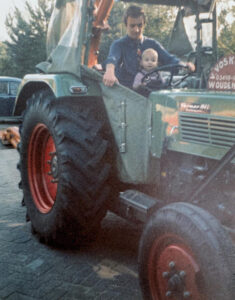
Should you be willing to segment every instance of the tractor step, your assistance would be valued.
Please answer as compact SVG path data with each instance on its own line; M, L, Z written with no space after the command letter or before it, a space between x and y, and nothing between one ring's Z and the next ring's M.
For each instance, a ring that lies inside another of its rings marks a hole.
M22 116L0 116L0 124L18 124L22 123Z
M136 190L127 190L125 191L120 193L119 197L115 203L115 205L112 210L113 211L118 215L124 218L134 222L141 222L145 223L151 214L157 209L163 206L163 201L156 199Z

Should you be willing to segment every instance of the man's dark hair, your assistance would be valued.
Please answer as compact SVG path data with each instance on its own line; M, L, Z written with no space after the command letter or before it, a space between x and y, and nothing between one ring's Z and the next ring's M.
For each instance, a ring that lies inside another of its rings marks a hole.
M125 25L127 25L127 21L128 17L136 18L140 18L138 17L142 16L145 24L146 20L146 18L143 8L135 5L132 5L128 7L124 15L124 21Z

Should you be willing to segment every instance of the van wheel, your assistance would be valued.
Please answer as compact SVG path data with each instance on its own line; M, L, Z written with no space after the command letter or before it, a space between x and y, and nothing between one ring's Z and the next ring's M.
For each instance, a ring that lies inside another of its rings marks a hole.
M140 283L144 299L156 299L154 300L177 299L210 300L230 300L234 299L234 283L235 263L234 248L229 236L223 229L219 222L211 215L204 210L191 204L183 203L175 203L164 207L152 215L143 232L140 243L139 250L139 273Z

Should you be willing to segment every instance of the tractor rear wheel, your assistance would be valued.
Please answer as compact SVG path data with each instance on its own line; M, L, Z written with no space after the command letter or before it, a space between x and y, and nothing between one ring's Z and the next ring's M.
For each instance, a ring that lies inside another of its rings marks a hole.
M139 271L140 283L144 299L164 300L168 299L219 300L230 300L234 299L234 266L235 262L234 249L232 242L230 238L216 219L204 210L191 204L183 203L175 203L164 207L152 215L144 230L140 243L139 252Z
M96 119L92 108L68 99L55 99L48 91L42 91L29 100L29 104L25 112L21 131L20 164L23 192L28 215L31 221L33 231L37 233L43 242L68 245L86 242L92 238L99 227L100 223L106 212L106 202L109 192L108 180L110 171L110 164L105 160L108 149L108 142L101 135L103 122Z

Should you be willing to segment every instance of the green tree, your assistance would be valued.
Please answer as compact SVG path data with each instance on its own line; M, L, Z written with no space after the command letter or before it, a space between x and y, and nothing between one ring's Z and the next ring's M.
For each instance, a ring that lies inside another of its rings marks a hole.
M11 60L8 54L8 48L5 42L0 42L0 74L4 76L14 76L15 72L14 74L15 67L11 61Z
M3 58L2 65L6 64L10 60L13 67L15 68L11 68L11 74L7 74L12 76L23 77L27 73L35 72L35 65L40 62L46 59L46 37L47 29L52 9L53 0L38 0L38 5L34 8L26 1L26 8L24 15L16 6L13 14L8 15L5 22L10 39L11 40L4 43L7 47L8 57ZM7 70L1 69L1 73L5 74ZM24 18L27 14L28 18Z
M99 50L99 60L100 62L104 61L108 54L109 48L112 42L112 41L117 39L123 35L123 12L125 8L125 4L121 2L116 2L112 8L108 22L110 27L110 30L102 35L102 37Z
M156 5L144 5L144 9L146 13L147 17L147 22L144 34L149 37L151 37L157 40L158 41L159 41L166 49L168 44L172 29L173 29L174 21L177 13L177 9L176 7Z
M231 8L222 9L220 14L218 18L219 26L220 29L218 41L219 55L220 56L222 56L230 54L235 54L235 6ZM230 16L230 18L227 17Z

